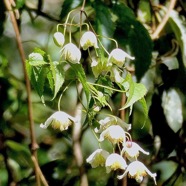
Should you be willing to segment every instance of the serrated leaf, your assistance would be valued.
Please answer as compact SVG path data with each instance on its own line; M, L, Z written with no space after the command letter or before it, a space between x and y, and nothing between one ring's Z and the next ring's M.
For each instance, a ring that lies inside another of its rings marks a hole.
M177 12L173 10L172 10L170 14L169 21L170 24L173 30L177 40L178 41L182 51L182 59L184 63L184 64L186 68L186 36L185 38L186 34L186 26L184 18L183 18L180 16L179 16L178 12Z
M87 86L87 81L85 73L83 68L81 64L74 64L70 63L70 64L72 67L76 75L76 76L81 83L82 83L83 89L85 92L86 97L87 99L87 103L89 103L90 99L90 92L88 84Z
M52 99L54 99L55 98L57 94L64 82L64 70L62 66L62 65L57 62L50 62L50 67L52 74L52 75L54 82L54 95Z
M7 140L6 143L8 150L9 156L13 159L17 161L20 165L32 167L32 161L30 157L31 157L31 155L29 149L23 145L13 141L9 140Z
M31 82L35 90L36 90L42 101L44 104L44 98L43 93L44 89L44 85L46 77L46 70L45 68L37 67L33 67L31 70Z
M135 57L134 64L135 62L135 75L139 81L148 69L150 64L151 64L152 52L152 41L147 30L146 29L139 21L137 21L135 16L131 9L124 5L125 4L119 3L121 4L115 4L112 9L112 10L114 14L117 18L116 25L117 25L114 37L115 37L119 44L120 45L126 50L128 47L132 54L131 55Z
M144 117L145 115L144 123L145 125L145 123L148 118L148 109L146 101L144 97L142 97L139 101L141 104L143 109Z
M126 94L127 98L127 100L125 104L121 109L121 110L127 108L127 107L131 107L135 102L143 98L145 95L147 91L145 86L144 85L140 83L136 83L131 80L133 79L129 77L132 75L129 76L128 74L128 80L125 82L123 83L128 83L129 85L129 89Z

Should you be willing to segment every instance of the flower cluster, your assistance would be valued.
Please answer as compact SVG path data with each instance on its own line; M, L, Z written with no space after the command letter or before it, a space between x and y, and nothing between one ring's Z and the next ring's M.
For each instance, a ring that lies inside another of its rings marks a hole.
M61 56L62 60L64 60L68 62L76 64L76 63L80 63L81 57L81 51L74 43L70 42L66 44L65 43L65 37L62 33L57 31L57 32L54 33L53 38L54 42L58 47L62 47L61 52ZM110 73L112 74L114 82L115 81L119 81L117 77L119 77L119 73L117 76L118 71L115 65L118 67L123 67L123 66L125 62L125 58L128 58L132 60L135 58L131 56L121 49L119 48L115 48L109 53L108 54L106 67L110 67ZM94 47L95 49L99 49L98 41L97 37L94 32L90 31L87 31L81 36L80 41L80 45L83 50L87 50L91 47ZM91 56L92 63L91 67L96 67L96 65L99 69L99 60L97 60L92 57Z
M86 159L87 163L91 164L92 168L95 168L99 166L105 167L107 173L118 170L119 169L123 171L123 174L116 177L121 180L124 176L128 176L135 179L138 182L142 182L144 176L149 175L154 179L156 185L156 173L151 173L148 169L142 162L138 161L138 157L140 152L146 155L150 154L142 149L137 143L133 142L129 133L128 132L131 128L131 124L128 124L119 118L111 115L99 121L99 127L94 128L95 135L99 136L98 141L100 145L100 148L96 150ZM81 50L87 50L90 58L92 70L95 77L96 78L105 72L110 75L110 78L112 82L120 83L123 82L123 78L121 76L121 69L124 65L126 58L133 60L135 59L117 46L109 53L100 42L99 38L94 31L90 31L89 29L82 34L81 35L80 40L79 47L74 43L72 43L71 32L68 44L65 40L66 26L65 24L64 34L58 31L54 33L53 38L54 42L57 46L61 48L60 52L61 60L66 62L70 64L76 64L81 65L80 62L83 62L82 57ZM77 122L75 118L61 111L57 111L48 118L45 123L40 125L41 128L46 128L50 125L55 129L63 130L67 130L70 125ZM100 101L102 107L103 106L108 105L104 96L104 93L97 89L93 87L92 90L92 98L96 97L96 100ZM105 141L106 139L111 143L113 147L117 146L119 149L119 154L114 151L111 153L101 148L101 142ZM93 48L95 56L91 56L90 48ZM100 56L101 51L100 53L101 47L105 53ZM95 108L99 108L100 104L97 105L95 100ZM39 58L43 56L35 56ZM97 109L100 110L101 108Z
M94 151L86 160L89 164L90 163L93 168L100 166L102 166L106 168L106 172L108 173L112 171L115 171L119 169L124 171L125 172L121 175L116 176L118 179L122 179L123 177L128 175L128 177L133 178L138 182L142 182L144 176L148 175L152 177L156 185L156 173L151 173L145 165L141 162L136 159L138 158L140 151L144 154L149 155L149 153L144 150L136 143L132 141L130 136L128 132L127 131L131 129L131 125L124 122L119 118L114 116L109 116L104 119L99 121L100 126L99 129L95 127L95 132L99 134L100 134L99 141L100 142L106 140L110 141L113 145L118 145L120 152L119 154L114 152L115 153L110 153L100 148ZM129 164L126 163L129 162Z

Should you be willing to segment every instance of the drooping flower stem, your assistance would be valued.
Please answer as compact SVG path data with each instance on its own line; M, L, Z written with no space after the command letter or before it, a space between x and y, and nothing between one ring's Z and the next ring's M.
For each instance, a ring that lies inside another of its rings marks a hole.
M38 171L40 168L37 160L37 155L38 143L37 145L34 129L34 125L32 108L31 95L31 88L28 76L26 72L26 67L25 60L26 62L24 50L22 44L21 38L17 23L16 19L11 6L11 2L8 0L4 0L4 1L6 8L8 11L9 12L12 23L16 37L16 41L18 46L18 50L20 54L22 64L23 68L23 72L24 74L26 87L27 95L28 113L28 117L30 125L30 133L31 145L31 149L32 157L34 157L34 159L33 164L34 164L36 180L37 186L41 186L40 179L41 174L42 175L43 181L44 179L46 184L43 185L47 186L48 185L43 175L42 174L41 170L40 171L40 172Z

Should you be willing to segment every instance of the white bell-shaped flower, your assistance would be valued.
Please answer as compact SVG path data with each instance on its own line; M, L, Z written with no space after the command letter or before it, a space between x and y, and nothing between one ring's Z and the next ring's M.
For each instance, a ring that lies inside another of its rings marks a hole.
M82 36L80 40L80 44L83 49L83 50L87 50L87 48L91 47L98 48L97 38L96 37L94 33L90 31L86 31L88 32L85 32Z
M67 44L63 47L61 51L62 51L61 55L62 59L66 60L67 61L75 64L76 63L80 63L81 56L81 52L78 47L74 44L73 43L69 43Z
M124 130L128 130L127 131L131 129L131 124L128 124L122 120L118 117L114 116L109 116L99 121L100 127L99 125L99 130L96 126L95 131L96 133L100 133L104 130L108 128L108 127L113 125L117 125L121 126Z
M153 178L156 185L156 178L157 174L155 173L151 173L145 165L139 161L135 161L131 163L130 163L127 168L123 174L124 175L117 176L118 179L121 179L128 174L129 177L134 178L137 182L141 183L143 179L143 177L147 175L147 174Z
M105 164L105 162L107 158L109 155L110 154L106 151L102 149L98 149L92 153L86 160L86 162L91 164L92 168L95 168L99 166L104 166Z
M70 125L76 122L75 118L71 116L66 113L61 111L58 111L56 112L49 117L44 124L42 124L44 123L40 124L40 127L45 129L50 125L55 129L60 129L61 131L66 130L67 130Z
M135 58L131 56L122 50L122 49L117 48L113 50L112 50L110 54L109 53L108 64L112 63L118 65L116 66L122 67L124 65L125 59L126 57L132 60L136 59Z
M62 47L65 41L64 35L60 32L55 32L53 36L53 40L56 45L60 47Z
M127 166L126 162L123 157L118 154L114 153L110 154L106 160L105 166L106 168L106 172L108 173L112 171L115 171L119 169L125 170Z
M127 141L124 145L123 143L124 146L122 150L122 153L124 153L128 160L132 161L136 160L139 155L139 152L141 152L147 155L149 155L149 152L148 152L144 150L136 143L131 141Z
M109 127L103 131L100 135L99 141L101 142L102 141L105 139L109 140L112 144L123 143L125 142L126 138L125 132L123 128L117 125L113 125Z

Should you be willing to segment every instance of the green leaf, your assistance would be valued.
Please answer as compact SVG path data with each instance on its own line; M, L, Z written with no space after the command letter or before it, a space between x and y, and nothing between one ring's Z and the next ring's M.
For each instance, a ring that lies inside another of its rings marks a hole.
M31 67L31 82L35 90L36 90L42 101L43 104L45 102L44 99L43 93L44 89L44 84L46 79L46 75L47 73L46 68L37 67L33 67L32 69Z
M148 118L148 109L146 101L144 97L142 97L139 101L141 104L143 109L144 117L145 115L144 124L145 124Z
M145 95L147 91L145 86L144 85L140 83L136 83L132 81L132 79L131 75L128 75L127 78L123 84L126 86L129 86L129 89L126 94L127 98L127 100L125 104L121 109L121 110L127 108L127 107L131 107L135 102L143 98Z
M16 8L18 9L22 8L25 4L25 0L16 0Z
M140 20L140 22L145 23L149 23L151 20L151 8L150 1L148 0L140 0L138 8L138 20Z
M181 48L182 54L182 59L184 63L184 64L186 68L186 39L185 34L186 26L184 18L183 18L180 16L179 16L178 12L174 11L173 9L170 14L169 21L170 24L172 29L173 29L175 35L177 40L178 41Z
M25 146L21 144L14 141L8 140L7 139L6 143L8 151L9 156L21 165L24 166L32 167L33 164L31 158L30 159L31 155L29 149Z
M76 76L81 83L82 83L83 89L85 92L86 97L87 99L87 103L89 103L90 99L90 92L88 84L87 86L87 81L85 73L83 68L81 64L74 64L70 63L70 64L74 71L76 75Z
M137 21L135 16L131 9L124 5L125 4L119 3L121 4L115 4L112 9L112 10L114 14L117 18L116 25L117 25L114 37L118 41L120 46L124 48L124 49L129 48L129 51L125 51L129 53L130 53L131 50L131 55L135 57L134 64L135 62L135 75L139 81L148 69L150 64L151 64L152 52L152 41L147 30L145 28L139 21Z
M50 68L51 70L54 83L54 95L52 99L54 99L55 98L57 94L64 82L64 73L65 75L64 71L63 66L57 62L56 61L54 62L51 61L50 64Z
M165 116L169 126L175 133L177 132L182 128L183 120L182 104L181 99L179 95L175 89L169 89L168 91L164 91L162 97L162 105ZM174 109L175 108L177 109Z
M115 24L113 23L112 18L111 12L106 5L99 0L96 0L93 4L93 6L95 10L96 15L95 20L95 29L97 34L101 36L105 36L111 38L113 36L115 28ZM100 39L104 46L105 47L108 49L111 43L111 41L105 38L101 37Z

